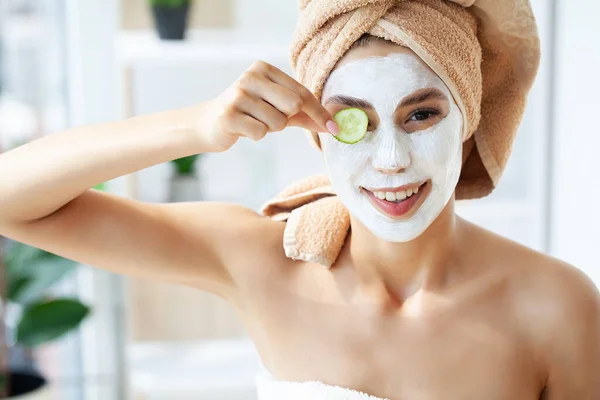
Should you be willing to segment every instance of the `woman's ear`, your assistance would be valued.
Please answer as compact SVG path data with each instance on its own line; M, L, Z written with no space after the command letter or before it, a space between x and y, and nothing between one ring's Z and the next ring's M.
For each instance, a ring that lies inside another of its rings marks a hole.
M462 160L463 167L467 159L470 155L475 145L475 143L474 136L471 136L467 141L463 143Z

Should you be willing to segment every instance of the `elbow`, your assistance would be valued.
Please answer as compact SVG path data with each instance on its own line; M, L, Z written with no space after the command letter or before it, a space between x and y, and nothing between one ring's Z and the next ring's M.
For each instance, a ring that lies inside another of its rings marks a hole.
M0 236L11 237L11 234L20 228L37 222L45 219L56 212L56 211L49 213L38 213L38 215L33 214L31 208L26 206L24 207L15 206L12 202L4 201L0 197Z

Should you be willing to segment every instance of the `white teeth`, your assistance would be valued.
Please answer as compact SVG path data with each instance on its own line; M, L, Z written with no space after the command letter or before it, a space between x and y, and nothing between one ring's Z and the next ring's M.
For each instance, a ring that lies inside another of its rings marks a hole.
M419 189L420 188L416 187L415 188L404 191L395 192L373 191L373 195L379 199L383 200L392 201L400 201L412 196L413 195L418 193Z

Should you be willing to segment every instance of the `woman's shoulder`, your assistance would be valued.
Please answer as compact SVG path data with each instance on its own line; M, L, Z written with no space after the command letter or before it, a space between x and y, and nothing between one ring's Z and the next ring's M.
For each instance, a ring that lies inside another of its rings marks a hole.
M481 261L486 260L485 265L494 265L518 274L521 274L526 272L536 274L547 274L551 276L558 276L564 274L568 275L573 274L577 275L577 269L569 264L554 257L529 247L470 222L462 220L462 225L465 241Z
M520 313L524 314L526 319L549 329L556 328L567 323L577 323L578 319L583 323L590 310L600 310L600 294L592 279L580 269L562 260L535 250L491 232L481 227L469 223L469 236L474 242L473 247L478 249L480 259L493 269L502 273L508 284L510 295Z

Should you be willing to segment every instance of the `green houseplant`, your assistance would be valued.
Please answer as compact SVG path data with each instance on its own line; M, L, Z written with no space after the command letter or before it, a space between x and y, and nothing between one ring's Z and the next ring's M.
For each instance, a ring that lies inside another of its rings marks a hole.
M199 156L198 154L172 160L172 164L174 165L177 176L195 176L196 170L195 171L196 163L197 159L198 161Z
M36 370L31 359L14 361L10 354L29 354L31 349L60 338L77 328L90 312L88 307L75 298L63 297L52 297L48 295L50 289L70 274L76 269L77 263L48 252L17 242L6 243L3 239L2 252L4 256L0 258L0 281L4 283L1 300L3 313L1 321L3 334L0 338L0 346L4 355L0 373L0 398L28 395L27 399L36 399L36 393L42 391L47 382ZM13 314L11 319L8 314Z
M191 0L148 0L151 7L158 35L162 40L180 40L184 39L186 30L187 22Z
M197 176L197 163L200 157L199 155L193 155L181 158L170 161L174 168L174 174L170 183L170 202L179 202L196 201L201 200L201 195L200 182Z

